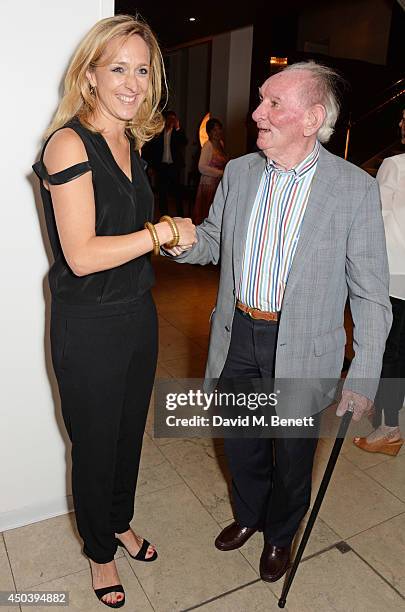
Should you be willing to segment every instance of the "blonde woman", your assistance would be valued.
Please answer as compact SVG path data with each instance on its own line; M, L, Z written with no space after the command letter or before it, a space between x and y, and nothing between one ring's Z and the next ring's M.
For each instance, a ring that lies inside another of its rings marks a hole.
M150 290L154 281L150 254L164 244L174 240L175 227L170 220L153 225L153 195L138 151L145 142L161 131L163 122L159 109L163 66L156 39L148 26L130 16L121 15L99 21L88 33L79 46L67 71L64 95L47 133L40 160L33 168L41 180L41 192L54 260L48 276L52 295L51 334L52 360L60 391L63 417L72 445L72 487L78 530L84 542L83 552L89 557L96 596L106 605L117 608L125 603L124 589L120 583L114 559L118 544L137 560L151 562L157 558L156 547L132 530L134 499L143 436L157 360L157 316ZM189 244L195 241L194 228L190 220L178 219L179 244Z

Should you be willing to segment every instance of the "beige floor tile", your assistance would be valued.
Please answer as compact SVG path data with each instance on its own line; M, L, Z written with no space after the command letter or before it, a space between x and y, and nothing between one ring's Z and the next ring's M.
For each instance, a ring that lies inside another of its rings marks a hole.
M160 331L159 342L159 358L161 362L163 362L174 359L181 356L186 356L200 355L202 351L200 346L192 341L184 334L172 326L162 327Z
M208 334L210 329L209 314L191 306L186 306L181 309L177 309L172 311L162 310L162 314L167 321L176 328L189 336L201 334Z
M332 447L331 441L322 439L318 441L317 448L314 459L312 478L312 494L311 498L313 502L324 474L330 455ZM344 458L342 453L340 452L330 485L332 487L337 469L342 465L347 469L354 470L356 469L354 465L346 459ZM328 493L329 495L329 488Z
M208 354L209 340L209 333L203 334L197 333L199 334L194 334L190 335L190 339L197 344Z
M15 605L11 606L7 605L5 603L1 605L1 611L4 612L19 612L21 608ZM5 589L8 591L12 590L14 594L15 590L16 589Z
M169 320L168 322L163 315L159 315L158 318L159 329L161 328L170 326Z
M165 446L165 445L173 443L179 440L179 438L176 438L154 437L153 432L153 427L150 435L158 447Z
M172 378L172 376L161 361L159 360L158 360L155 378L155 381L159 381Z
M15 588L11 570L3 538L3 534L0 532L0 591L15 591ZM1 608L2 612L15 612L19 609L14 606L2 605Z
M362 450L358 448L353 444L352 439L347 439L344 443L341 451L343 456L350 461L360 469L366 469L373 466L383 463L388 460L390 462L390 457L384 454L378 453L372 453Z
M163 316L165 318L164 311L170 311L174 305L192 305L193 301L193 297L187 293L187 280L179 279L172 277L168 285L166 281L164 283L157 281L158 282L153 291L154 298L159 316Z
M0 590L14 590L14 584L10 565L2 533L0 533Z
M203 380L205 371L207 358L206 353L200 349L200 353L186 356L180 356L172 360L165 360L163 363L164 368L168 371L169 375L177 379L199 378Z
M68 591L69 595L69 606L57 608L46 606L22 606L22 612L48 612L51 610L59 609L67 612L98 612L109 609L105 605L99 602L91 586L91 573L89 569L80 571L43 583L38 590L61 591ZM122 557L117 560L117 567L121 582L125 590L126 600L125 606L121 609L131 612L152 612L153 609L125 557Z
M152 395L150 402L149 409L145 426L145 431L152 439L153 435L154 413L154 409L155 401L154 392Z
M343 554L335 548L301 563L299 567L289 594L285 610L289 612L357 612L398 612L403 606L403 600L354 553L350 552ZM283 579L273 584L268 583L268 587L280 597L283 584Z
M317 518L304 552L304 558L310 556L335 544L342 540L319 516ZM309 513L308 513L302 522L295 538L294 543L293 554L295 554L300 543L303 533L308 521Z
M163 453L206 508L217 521L221 522L232 518L233 514L229 497L229 491L227 481L228 471L224 455L213 456L213 447L191 439L186 439L161 447Z
M170 317L178 315L182 316L186 316L206 314L208 309L206 300L201 300L201 287L192 288L189 292L187 289L189 286L189 280L185 283L181 282L178 288L179 293L183 292L187 292L185 299L168 301L161 304L158 303L157 307L162 314L163 317L170 321ZM190 312L190 305L194 306L192 312Z
M142 451L140 467L137 485L137 495L143 495L151 493L182 482L182 480L165 457L161 452L158 447L146 433L145 433Z
M379 464L366 470L366 473L378 482L405 503L405 455L398 455L397 457L391 458L387 461Z
M347 540L348 544L362 556L368 563L405 596L405 513Z
M155 444L159 447L162 445L174 442L178 440L178 438L171 438L155 437L154 432L154 419L153 408L151 407L149 411L147 420L145 428L145 432L148 434Z
M214 458L222 456L225 456L224 445L224 439L218 438L200 437L202 438L193 438L193 444L199 444L203 448L205 453L210 457Z
M197 499L186 485L178 485L147 496L138 497L136 503L137 529L157 545L159 557L154 563L142 563L129 560L155 610L172 612L192 606L255 579L256 575L248 563L237 551L228 553L225 565L222 554L214 548L214 540L218 531L218 525Z
M333 445L334 440L328 439L319 439L318 442L314 462L327 462L329 458Z
M153 467L159 465L166 460L165 456L162 453L149 434L145 433L144 435L142 449L140 468Z
M347 460L341 451L319 514L328 525L342 538L349 537L402 512L403 504L375 481L364 471L359 469L351 462ZM333 444L333 440L327 439L321 439L318 444L314 464L311 502L312 506L327 464Z
M340 455L330 483L322 504L319 515L325 523L343 539L352 536L396 515L405 511L405 504L398 499L374 480L366 473L359 469ZM314 468L312 496L312 505L318 490L320 482L326 466L326 462L322 460L317 462Z
M77 533L74 513L67 514L8 531L4 533L7 548L17 587L21 589L44 583L81 569L85 569L89 567L88 561L81 551L82 543Z
M162 310L162 306L166 304L171 304L173 301L173 287L169 287L161 283L159 287L154 287L153 294L159 317L164 317Z
M279 609L277 605L277 599L261 581L252 584L219 598L212 602L205 604L197 609L198 611L211 612L265 612Z
M178 381L168 376L166 377L155 381L154 391L151 400L146 423L145 430L157 446L160 446L177 440L180 438L171 437L167 438L161 437L155 437L154 425L155 417L155 411L157 404L157 398L162 398L166 392L184 393L185 389Z
M172 313L176 306L184 309L188 307L190 309L192 305L192 300L190 299L190 295L186 295L185 283L182 280L178 285L178 279L172 281L176 283L175 294L182 297L179 299L174 297L173 288L174 290L174 285L161 285L154 290L154 297L159 317L162 317L167 320L166 313Z

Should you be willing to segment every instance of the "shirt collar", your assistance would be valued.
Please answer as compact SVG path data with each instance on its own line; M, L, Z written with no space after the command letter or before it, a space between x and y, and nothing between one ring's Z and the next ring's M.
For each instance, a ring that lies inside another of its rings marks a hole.
M278 174L289 175L294 176L296 181L301 180L308 172L312 170L317 163L319 157L320 149L320 145L318 140L316 140L315 145L313 149L309 155L302 161L298 163L295 167L287 171L283 170L277 166L275 162L271 159L267 159L265 169L266 173L275 172Z

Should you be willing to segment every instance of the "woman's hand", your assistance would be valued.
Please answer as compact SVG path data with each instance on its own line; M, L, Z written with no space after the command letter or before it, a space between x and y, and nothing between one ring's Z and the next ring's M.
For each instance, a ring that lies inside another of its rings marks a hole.
M190 218L186 218L174 217L174 220L177 226L180 236L178 245L174 247L170 248L166 248L164 244L162 245L164 250L169 254L173 256L177 256L186 251L192 248L193 245L197 242L196 235L195 227Z
M187 250L191 249L193 245L197 242L195 227L190 218L173 217L173 219L179 232L179 241L177 247L167 248L164 246L173 239L173 233L168 221L162 221L154 225L157 232L160 245L168 253L174 256L176 256Z

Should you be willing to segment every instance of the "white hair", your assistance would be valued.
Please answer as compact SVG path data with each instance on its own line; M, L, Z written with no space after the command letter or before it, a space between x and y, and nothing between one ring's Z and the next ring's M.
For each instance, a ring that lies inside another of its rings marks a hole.
M312 60L292 64L286 67L282 72L289 71L304 70L311 73L312 86L304 90L305 99L311 104L321 104L325 110L325 117L323 122L317 133L318 140L322 143L328 142L334 131L334 127L340 112L340 105L337 90L337 84L344 81L340 74L331 68L317 63Z

